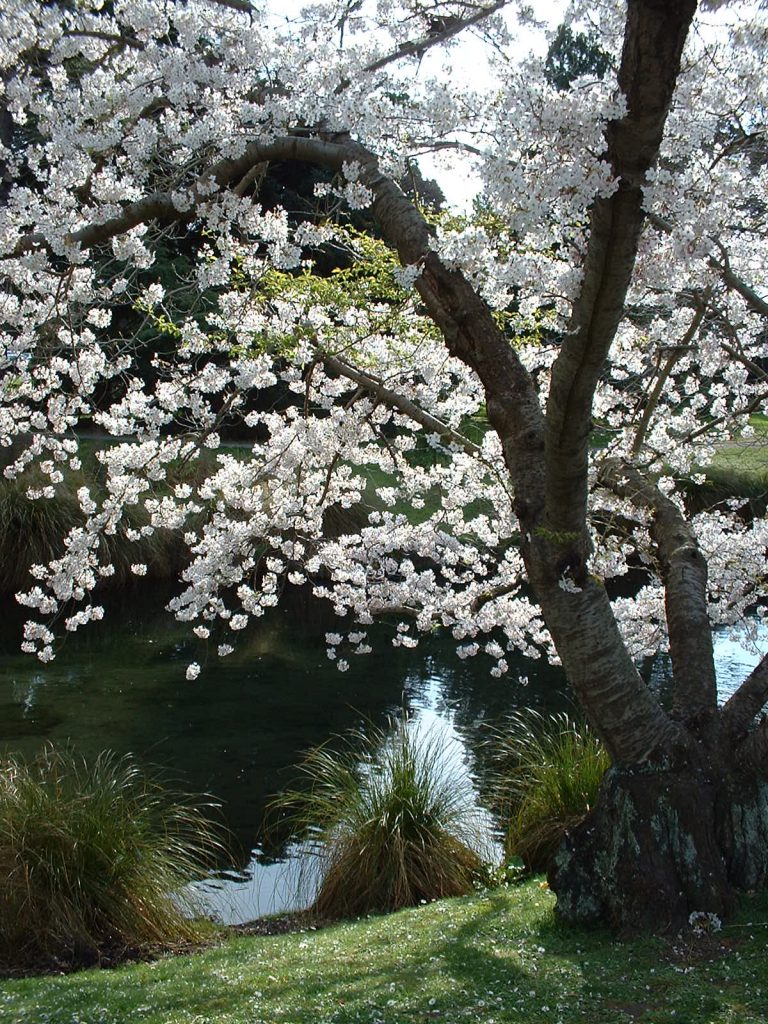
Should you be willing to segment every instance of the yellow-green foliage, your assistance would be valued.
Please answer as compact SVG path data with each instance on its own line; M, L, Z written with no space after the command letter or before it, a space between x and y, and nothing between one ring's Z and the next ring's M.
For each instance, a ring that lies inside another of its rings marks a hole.
M269 269L255 282L242 282L242 287L250 288L254 300L267 308L276 301L290 302L307 311L318 306L332 319L337 317L341 323L345 314L352 310L365 309L372 329L390 334L394 341L414 330L413 294L397 282L396 273L400 266L396 253L380 240L348 227L336 229L336 244L343 247L349 265L333 269L329 275L321 276L309 267L298 273ZM303 325L297 326L290 336L267 334L253 338L253 350L264 351L288 358L302 340L315 341L315 329L309 321ZM357 357L353 335L347 336L341 328L333 349ZM422 316L419 320L420 335L434 334L436 330L432 321Z

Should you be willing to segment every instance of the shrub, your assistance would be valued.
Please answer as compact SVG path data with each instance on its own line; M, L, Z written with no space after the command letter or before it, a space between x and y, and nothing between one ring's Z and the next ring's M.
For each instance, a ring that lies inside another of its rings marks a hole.
M391 911L427 900L466 894L484 873L483 851L489 844L473 787L462 766L448 758L445 744L438 736L416 729L412 721L389 722L389 728L350 733L340 751L324 745L308 752L299 769L309 788L287 791L272 806L287 813L294 832L305 835L304 849L310 862L309 882L317 891L310 911L321 917L352 917L375 911Z
M201 940L207 925L188 916L195 909L190 898L180 894L189 881L203 873L220 846L203 814L186 800L163 790L158 783L145 778L131 761L105 752L90 765L70 752L58 752L49 747L30 763L11 755L0 761L0 960L13 967L28 965L44 966L52 962L97 963L102 957L119 958L123 950Z
M511 714L506 724L495 731L491 743L493 750L495 803L505 827L505 847L508 858L520 858L529 872L544 872L567 831L582 821L595 802L602 778L610 763L607 753L595 733L585 724L578 723L566 713L544 716L532 709Z

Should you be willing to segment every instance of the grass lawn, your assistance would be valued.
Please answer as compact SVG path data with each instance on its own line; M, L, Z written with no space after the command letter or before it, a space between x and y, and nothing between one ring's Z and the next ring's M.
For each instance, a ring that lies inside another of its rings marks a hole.
M751 436L731 444L723 445L716 453L711 463L705 470L709 479L716 483L732 483L738 494L746 488L747 494L753 489L768 488L768 417L758 414L750 416L750 425L754 432Z
M768 1018L768 896L747 899L741 914L714 937L667 942L654 938L621 943L604 932L567 929L554 923L552 894L535 879L518 887L503 888L463 899L443 901L389 915L281 937L235 937L206 952L111 970L0 982L0 1020L5 1024L123 1024L136 1021L172 1024L394 1024L418 1022L501 1022L619 1024L763 1024Z

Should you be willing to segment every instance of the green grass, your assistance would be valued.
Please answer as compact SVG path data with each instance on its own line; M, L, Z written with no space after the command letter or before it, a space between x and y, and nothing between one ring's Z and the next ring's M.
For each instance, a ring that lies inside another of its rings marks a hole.
M711 463L705 470L708 481L738 496L752 497L764 493L768 488L768 440L756 438L736 446L726 446L717 451Z
M768 417L758 414L750 416L750 426L753 432L751 436L719 447L711 463L705 469L708 478L717 483L733 481L737 487L768 487Z
M466 1024L763 1024L768 1016L768 967L764 951L768 928L768 902L764 897L747 901L743 913L720 933L724 943L644 939L622 944L604 932L567 929L553 921L553 896L535 881L325 929L279 937L237 937L203 953L106 971L90 971L75 975L0 982L0 1019L5 1024L290 1024Z
M414 721L390 721L389 728L350 733L340 751L327 744L311 750L299 766L304 785L284 793L273 802L273 809L285 813L296 837L304 840L308 870L304 878L305 889L314 894L311 910L321 918L351 917L375 911L392 911L426 900L469 893L485 870L481 852L490 846L470 781L455 762L451 763L444 744L436 735L417 730Z
M578 722L565 713L545 717L531 708L510 714L505 724L494 730L490 742L494 772L494 801L505 830L505 848L508 857L521 859L528 871L537 872L546 870L566 831L579 823L594 804L604 774L611 762L598 738L587 725Z
M741 499L748 510L749 515L755 517L764 515L768 501L768 417L753 414L750 418L750 424L754 431L753 436L718 447L710 464L697 468L707 476L703 484L688 487L688 511L695 512L712 507L731 498Z
M193 901L171 896L192 880L205 875L219 846L205 816L186 799L170 793L138 770L130 759L104 753L89 764L73 753L48 747L31 763L11 754L0 761L0 963L13 968L57 962L93 963L103 956L118 957L125 948L198 941L210 933L209 925L189 919Z

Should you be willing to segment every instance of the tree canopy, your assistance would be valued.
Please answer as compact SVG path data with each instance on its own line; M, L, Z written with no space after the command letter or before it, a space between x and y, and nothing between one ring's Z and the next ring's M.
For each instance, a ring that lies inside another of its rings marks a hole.
M717 788L700 751L726 748L753 782L751 810L760 804L766 730L751 728L768 695L767 660L718 711L710 629L762 609L768 528L734 499L694 512L689 497L719 443L747 436L766 401L766 12L754 4L648 0L572 2L558 31L537 26L525 4L325 1L286 18L244 0L11 2L0 16L2 207L0 211L0 436L7 478L29 481L29 497L48 502L78 461L83 428L109 437L98 453L105 486L78 491L83 520L18 600L31 609L23 647L45 661L54 655L53 619L72 631L101 616L97 585L113 571L100 538L118 533L130 541L164 527L182 532L190 559L171 609L226 656L241 629L278 601L285 587L305 586L334 605L340 624L327 642L340 670L370 647L367 627L383 612L398 617L395 644L411 646L436 625L452 632L460 656L488 656L493 675L506 674L508 650L559 659L620 773L665 763ZM670 874L659 887L670 913L728 909L732 888L764 879L766 862L732 836L716 880L684 880L673 834L694 801L688 788L666 817ZM443 152L480 177L481 193L472 216L438 214L395 184L427 152ZM622 920L624 895L608 894L582 872L560 904L569 916ZM674 673L674 707L664 708L639 675L637 660L668 646ZM265 185L280 167L315 168L314 203L282 203ZM484 72L471 87L460 73L468 34L482 47ZM341 532L324 529L330 509L358 510L359 526ZM521 30L549 32L539 56L522 54ZM249 446L246 457L221 443L234 423ZM606 840L595 863L631 863ZM198 466L181 483L172 471L180 462ZM129 516L137 506L149 517L138 529ZM625 913L647 914L638 895Z

